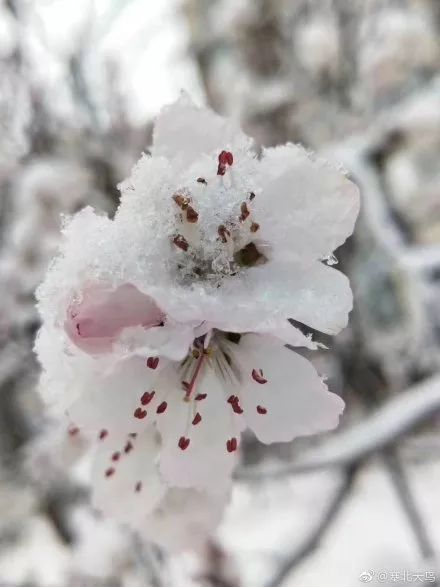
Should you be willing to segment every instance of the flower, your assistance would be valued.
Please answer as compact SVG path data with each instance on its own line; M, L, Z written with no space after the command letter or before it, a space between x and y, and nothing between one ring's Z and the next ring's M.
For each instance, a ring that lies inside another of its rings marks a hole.
M334 428L344 407L341 398L330 392L311 364L284 344L316 348L316 343L288 321L292 319L331 335L345 327L353 299L346 276L322 262L351 234L359 207L358 189L339 171L295 145L266 149L258 160L250 140L230 122L205 109L198 108L185 96L161 112L156 123L151 156L144 155L121 187L121 202L113 221L86 208L65 224L63 245L37 294L43 323L35 346L43 368L40 391L50 406L67 415L70 422L97 441L93 483L95 504L111 515L133 524L145 518L157 529L168 507L186 514L197 499L218 512L226 500L242 431L248 426L263 443L284 441ZM201 518L201 534L209 527Z

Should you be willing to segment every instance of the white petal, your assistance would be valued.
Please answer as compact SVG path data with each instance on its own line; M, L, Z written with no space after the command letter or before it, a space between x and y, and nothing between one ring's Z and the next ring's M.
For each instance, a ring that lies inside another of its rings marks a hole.
M134 438L129 436L109 435L100 441L96 452L92 470L93 504L106 515L115 518L119 521L139 525L143 522L143 517L153 510L167 491L159 476L155 462L157 456L158 446L154 430L150 429Z
M263 194L255 199L253 207L260 226L259 236L271 244L274 256L304 259L320 259L329 255L346 240L353 230L359 210L360 201L358 188L339 171L328 164L316 158L312 158L308 152L300 146L290 144L265 150L260 169L263 185Z
M152 152L153 156L162 156L173 161L173 167L183 169L190 166L195 160L203 154L210 154L216 151L220 152L225 149L233 150L248 145L251 140L241 132L238 126L205 108L196 106L186 94L182 94L179 100L172 104L163 108L156 121L154 129Z
M329 391L310 362L301 356L278 343L257 335L244 335L235 349L242 371L242 384L240 396L246 422L260 440L265 443L289 441L298 436L309 435L333 429L337 426L344 404L341 398ZM262 376L258 377L262 369Z
M153 422L154 418L154 413L142 405L140 399L145 391L150 391L166 360L161 359L156 369L148 368L146 359L132 358L118 363L106 373L101 373L96 370L80 380L77 384L82 386L83 390L80 396L67 410L70 420L85 431L97 435L104 428L109 434L117 434L140 431ZM144 418L137 418L134 414L138 408L147 412Z
M220 521L228 498L228 493L215 495L190 489L180 489L174 488L169 490L162 501L152 514L147 517L142 526L142 535L168 550L177 551L200 548L208 539Z
M168 407L165 413L158 416L156 425L162 437L162 448L160 456L160 470L164 478L169 484L184 488L191 487L201 489L223 488L229 486L231 473L236 461L236 453L228 453L226 442L231 438L236 437L238 442L240 433L221 383L213 369L207 366L200 377L190 402L184 402L184 392L177 374L170 374L167 384L168 388ZM189 446L183 450L178 446L180 437L189 438ZM202 417L201 421L195 425L192 423L197 413ZM196 400L197 394L208 394L204 400Z

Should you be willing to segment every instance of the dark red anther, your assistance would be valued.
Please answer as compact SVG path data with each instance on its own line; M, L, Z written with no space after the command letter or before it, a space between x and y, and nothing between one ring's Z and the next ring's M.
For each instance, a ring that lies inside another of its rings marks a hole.
M258 223L254 222L253 221L250 227L250 232L254 233L258 231L260 227L260 225Z
M176 235L178 236L174 237L173 242L177 247L186 252L188 249L189 245L186 239L181 235Z
M189 203L189 199L185 196L181 194L174 194L173 197L174 202L184 211L187 207Z
M194 417L193 422L192 420L192 425L194 425L194 426L198 424L202 421L202 417L199 412L197 412Z
M164 401L157 407L156 413L159 414L161 414L165 412L167 408L167 403L168 402Z
M105 429L102 429L99 434L98 436L99 440L103 440L107 437L108 433L109 432Z
M228 402L231 406L235 414L242 414L243 410L240 405L238 396L232 395L228 398L227 402Z
M199 215L198 214L194 208L192 206L188 205L186 212L186 218L189 223L197 223Z
M138 419L144 419L147 415L147 411L142 409L143 408L138 407L134 412L133 416Z
M155 391L147 392L148 391L144 392L140 399L142 405L144 406L149 404L152 400L155 394Z
M218 167L217 174L223 176L225 173L227 165L228 166L232 166L233 162L233 156L231 152L223 151L219 154L218 159Z
M109 467L105 472L105 477L108 478L112 476L115 472L115 468L113 467Z
M198 394L195 396L195 400L198 401L200 401L206 399L207 395L206 393L201 393L203 394Z
M226 447L228 452L231 453L237 450L238 443L237 442L237 438L234 437L226 441Z
M138 481L135 486L135 492L138 493L141 491L142 487L142 482Z
M254 192L250 192L249 197L249 201L253 201L253 200L256 196Z
M220 239L223 243L227 243L228 237L230 237L230 231L226 229L227 228L223 225L220 225L218 228L218 234L220 238Z
M182 451L187 449L186 448L189 446L190 442L190 439L183 436L179 438L178 445L178 446Z
M256 408L256 409L258 413L259 414L263 415L267 414L267 408L264 407L260 405L259 404Z
M148 357L147 360L147 366L151 369L156 369L159 363L159 357Z
M118 450L117 452L113 453L111 460L115 462L117 462L120 458L121 454Z
M205 179L201 177L199 177L198 179L197 177L197 182L202 184L207 185L207 183L206 179Z
M265 379L263 375L263 372L260 368L259 370L253 369L251 374L253 379L258 383L260 384L264 384L267 383L267 379Z
M132 441L127 441L127 442L124 448L124 452L125 454L129 454L133 448L134 448L132 443L130 442Z
M79 431L79 427L75 426L68 428L68 434L73 437L77 435L78 435Z
M250 213L248 208L246 202L244 202L241 204L240 211L241 209L240 221L243 222L249 217Z

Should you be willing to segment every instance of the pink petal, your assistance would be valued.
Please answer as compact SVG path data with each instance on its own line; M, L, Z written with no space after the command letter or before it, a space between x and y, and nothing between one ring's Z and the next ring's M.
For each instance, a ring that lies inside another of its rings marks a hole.
M86 288L83 292L81 301L73 301L67 310L67 318L64 325L66 331L71 340L81 349L91 354L110 352L114 341L124 328L140 325L147 328L157 325L163 320L163 314L152 298L142 293L134 286L130 284L125 284L113 290L100 286L93 286Z

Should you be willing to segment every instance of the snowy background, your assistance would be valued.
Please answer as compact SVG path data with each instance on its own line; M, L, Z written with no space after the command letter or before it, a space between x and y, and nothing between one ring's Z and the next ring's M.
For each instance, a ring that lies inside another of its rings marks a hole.
M434 0L45 0L0 0L0 587L123 587L154 586L293 587L426 584L440 584L440 200L440 2ZM363 208L354 236L337 253L338 264L349 274L356 297L349 328L336 339L316 336L330 348L312 356L318 370L328 375L330 388L343 396L348 406L340 430L326 437L266 448L247 437L232 501L221 527L203 552L171 558L96 515L88 504L88 486L80 439L58 430L45 414L35 390L39 371L31 350L38 323L32 296L58 243L61 213L72 213L88 203L111 214L117 202L116 184L126 176L141 151L149 147L152 120L162 105L175 99L183 87L196 99L240 121L261 145L298 141L342 163L361 187Z

